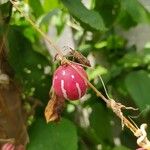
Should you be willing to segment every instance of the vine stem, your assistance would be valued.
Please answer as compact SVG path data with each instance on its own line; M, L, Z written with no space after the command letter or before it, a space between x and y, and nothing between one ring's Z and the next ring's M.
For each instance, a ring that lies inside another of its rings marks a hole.
M33 27L37 32L41 34L44 39L58 52L58 56L60 56L56 58L66 63L76 70L81 77L86 81L89 86L93 89L97 96L101 98L107 105L121 120L123 124L124 125L128 128L133 132L134 136L139 137L143 136L142 135L142 133L140 134L136 134L139 130L141 131L137 126L125 117L121 111L121 108L126 108L125 106L119 103L116 103L113 99L109 99L104 96L100 91L98 91L96 87L91 83L80 73L76 67L71 64L71 62L64 57L62 52L61 51L54 43L50 38L50 37L45 34L29 17L22 12L22 11L13 0L10 0L10 1L12 4L20 13ZM144 148L146 147L144 146L147 145L149 146L150 143L147 138L148 137L144 137L144 141L143 139L142 144L140 144L138 145ZM145 149L150 150L150 147L148 147ZM145 144L143 147L143 142ZM112 104L113 101L113 106Z
M49 36L48 36L42 31L41 30L34 22L35 21L30 20L32 19L30 18L22 12L22 11L13 0L10 0L10 1L13 5L15 9L16 7L17 11L19 11L22 16L24 16L25 19L32 25L35 30L37 30L37 32L41 34L44 39L57 51L60 57L61 56L62 58L63 55L60 49L58 49L60 48L56 46L52 40L52 38L51 40Z
M107 106L111 108L110 106L111 104L111 99L108 99L99 91L97 89L90 81L89 83L89 80L82 75L75 66L74 66L65 58L64 57L65 60L64 61L69 64L72 68L76 70L81 77L85 80L90 87L91 87L98 97L99 97L104 101L106 101L104 102L108 105ZM117 116L121 119L123 119L124 124L134 133L135 133L137 129L127 118L123 116L123 118L120 114L119 116L119 113L116 113Z

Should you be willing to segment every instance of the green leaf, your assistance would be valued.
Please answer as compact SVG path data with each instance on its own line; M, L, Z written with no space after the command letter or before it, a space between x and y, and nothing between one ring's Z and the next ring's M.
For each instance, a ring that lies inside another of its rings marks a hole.
M110 0L95 0L95 7L96 11L98 11L101 15L102 16L104 21L107 26L112 26L113 24L113 23L117 17L119 13L120 9L120 4L119 0L111 0L111 3Z
M93 28L94 29L102 31L105 31L106 29L102 18L99 13L93 10L88 10L83 4L80 0L62 0L63 4L67 7L70 13L78 19L85 24L86 24Z
M105 67L99 66L98 66L94 68L94 70L89 69L88 71L87 69L88 76L90 81L91 80L92 80L101 75L109 73L108 72L108 71Z
M59 4L58 0L53 0L47 1L49 0L44 0L43 5L43 7L45 11L46 12L53 11L51 10L55 9L59 7Z
M142 55L144 51L143 50L142 54L140 54L136 52L130 52L124 55L124 57L119 60L119 63L125 68L134 68L139 66L143 64L143 60L144 60L142 56Z
M121 11L118 18L117 19L118 22L123 28L128 29L131 27L133 27L137 25L137 23L132 17L129 13L123 10L121 10Z
M38 17L41 16L44 12L43 8L41 4L40 0L29 0L29 4L33 11L33 12L37 18Z
M120 146L113 148L113 150L131 150L128 148L123 146Z
M59 9L55 9L41 16L40 20L38 21L39 23L39 25L43 25L43 24L47 26L49 25L49 23L51 20L53 16L58 15L58 14L60 10Z
M121 2L122 10L128 12L126 13L130 14L133 20L138 23L142 22L146 23L144 22L150 23L150 14L142 5L141 3L136 0L121 0Z
M150 78L149 74L145 71L134 71L136 72L132 72L128 74L125 80L125 84L128 91L135 102L140 109L143 110L148 105L150 105L150 96L149 92L150 88Z
M50 76L46 74L44 74L44 68L47 66L49 66L49 62L48 61L44 56L34 50L31 44L31 41L24 37L23 32L25 29L24 27L20 28L19 26L13 26L12 28L11 26L8 34L9 48L9 55L8 53L9 62L15 73L16 78L21 82L25 90L25 91L30 93L29 96L33 96L34 92L35 93L37 98L46 100L48 97L48 93L50 86Z
M1 29L4 24L8 23L10 19L12 6L10 2L9 1L7 2L3 1L6 3L1 2L3 3L0 3L0 32L4 31L2 30L4 29Z
M94 130L96 134L100 140L100 141L107 142L105 141L109 142L107 143L112 142L112 135L110 122L109 113L106 107L103 105L99 103L95 104L90 108L92 108L92 112L90 116L90 124L91 126Z
M77 132L75 127L73 124L73 123L66 119L62 119L60 122L56 123L54 123L46 124L45 120L41 119L37 119L35 123L32 126L29 133L30 133L30 142L28 146L28 150L77 150Z

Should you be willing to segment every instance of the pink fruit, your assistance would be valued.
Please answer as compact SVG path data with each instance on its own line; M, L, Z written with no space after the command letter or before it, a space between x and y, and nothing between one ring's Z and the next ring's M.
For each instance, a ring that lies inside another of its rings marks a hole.
M86 92L87 88L88 87L86 82L80 75L76 70L69 65L68 64L64 64L64 65L59 66L55 72L53 78L53 84L54 92L55 92L57 96L65 98L65 99L74 100L80 99ZM76 67L77 70L86 78L87 78L87 75L85 71L80 65L72 63L72 66Z

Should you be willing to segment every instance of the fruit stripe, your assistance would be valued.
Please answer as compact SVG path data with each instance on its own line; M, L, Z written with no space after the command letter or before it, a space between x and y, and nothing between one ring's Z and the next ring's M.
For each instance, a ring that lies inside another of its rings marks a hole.
M76 83L76 87L78 92L79 98L81 98L81 90L79 84L80 83Z
M61 90L63 95L65 99L69 99L68 98L66 91L64 87L64 80L61 80Z

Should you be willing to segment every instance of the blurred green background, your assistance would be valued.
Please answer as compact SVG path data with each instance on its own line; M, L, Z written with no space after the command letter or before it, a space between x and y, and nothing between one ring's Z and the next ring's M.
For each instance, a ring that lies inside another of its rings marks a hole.
M125 116L131 116L134 121L139 125L143 123L150 123L150 68L150 1L124 0L87 0L82 1L78 0L26 0L18 2L20 9L36 23L39 28L52 38L53 42L63 49L63 46L69 46L81 52L90 60L94 69L86 68L90 82L94 84L96 88L105 94L105 93L98 75L102 75L108 91L109 96L127 106L131 106L140 109L137 111L124 111ZM49 91L51 86L53 73L58 65L52 60L56 52L27 21L16 9L12 9L12 11L7 38L8 46L9 50L8 55L9 62L15 74L15 78L20 84L22 88L22 93L23 105L27 112L35 111L29 115L27 120L30 142L27 148L29 150L120 150L137 149L136 139L132 133L127 129L122 130L120 120L109 110L101 99L97 98L94 92L90 88L86 95L80 100L74 102L66 101L66 105L62 114L62 118L60 122L46 124L44 116L44 110L49 98ZM9 15L8 13L10 2L6 0L0 3L1 12L1 16ZM32 111L33 103L38 100L41 104ZM5 30L4 26L0 29ZM32 102L28 99L32 98Z

